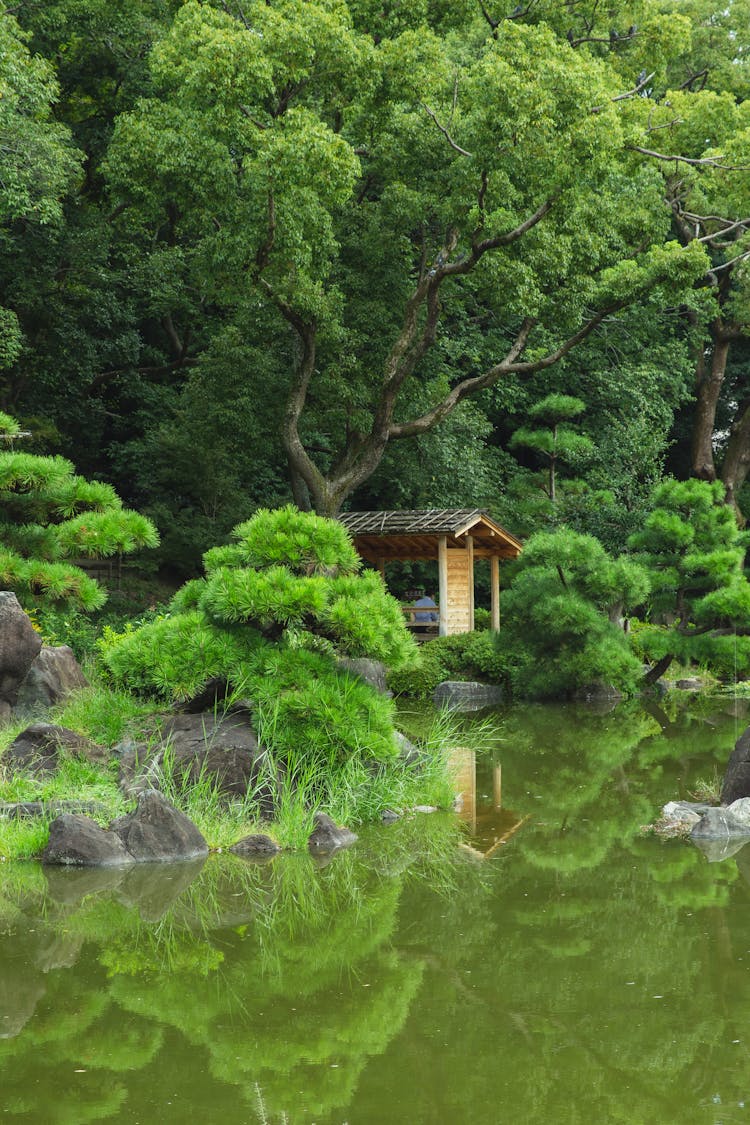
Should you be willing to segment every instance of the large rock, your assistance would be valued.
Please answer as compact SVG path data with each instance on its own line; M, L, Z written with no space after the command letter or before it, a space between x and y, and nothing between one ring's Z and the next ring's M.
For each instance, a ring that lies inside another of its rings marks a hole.
M314 816L315 828L308 840L309 849L313 852L322 852L327 853L350 845L358 839L357 835L347 828L342 826L337 826L330 816L317 811Z
M233 853L244 858L267 858L280 852L280 847L271 837L262 833L255 833L244 837L228 849Z
M736 800L726 807L709 808L700 820L691 831L691 839L723 839L740 836L750 837L750 796Z
M51 647L43 646L31 666L19 689L16 706L16 712L33 712L43 708L49 708L64 700L73 692L87 686L88 682L71 648L67 646Z
M42 862L48 864L86 866L119 866L133 863L134 859L116 833L104 829L87 817L71 814L64 814L50 824L49 841L42 854Z
M8 721L17 702L20 687L42 647L41 637L34 629L30 620L21 607L15 595L7 591L0 591L0 721Z
M722 805L728 805L740 798L750 796L750 727L748 727L737 741L728 762L723 781L721 793L721 801Z
M109 756L107 750L76 732L60 726L41 722L32 724L19 734L2 756L2 765L14 772L20 771L36 775L50 774L58 768L61 754L80 757L94 764L105 765Z
M475 711L498 706L503 702L504 693L501 685L489 685L477 682L461 681L444 681L435 688L433 695L433 701L437 707L464 712Z
M205 857L208 853L207 844L199 830L188 817L172 806L160 792L151 789L140 796L135 811L112 822L110 829L112 833L118 836L129 853L137 862L166 862L187 860Z
M582 686L575 691L572 697L574 701L596 705L612 705L621 701L625 697L614 685L598 682L594 682Z
M361 680L368 684L381 694L388 694L386 678L387 674L386 666L382 662L366 658L351 658L347 657L337 660L337 669Z
M426 760L426 755L421 751L400 731L396 731L394 736L398 749L398 754L399 760L410 766L417 767Z
M666 803L662 810L662 822L665 829L683 833L692 830L713 807L706 803L679 801L673 801Z
M222 795L240 797L258 790L264 755L253 729L251 714L243 708L217 715L214 711L199 713L181 713L168 717L162 724L159 741L150 753L143 747L129 747L121 754L120 771L120 786L128 796L135 796L151 788L158 788L162 776L168 771L176 778L190 784L205 780ZM273 797L270 788L265 794L259 794L263 810L271 812Z

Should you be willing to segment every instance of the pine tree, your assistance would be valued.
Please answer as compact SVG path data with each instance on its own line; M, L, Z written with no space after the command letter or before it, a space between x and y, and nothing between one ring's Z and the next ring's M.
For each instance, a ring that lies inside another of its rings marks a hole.
M647 609L652 626L638 632L646 656L655 663L646 679L651 683L663 675L673 660L706 662L720 672L750 669L750 586L744 576L743 567L747 535L738 528L734 510L725 503L725 490L721 482L710 483L692 478L682 482L669 478L656 487L652 496L653 508L641 531L631 536L628 542L650 574L651 594Z
M0 412L0 540L0 588L13 591L25 608L63 603L86 612L100 608L106 600L106 591L71 560L120 556L158 544L158 533L150 520L136 512L125 508L113 488L107 483L87 480L77 475L72 464L61 456L41 456L16 450L15 442L30 435L21 431L16 419Z

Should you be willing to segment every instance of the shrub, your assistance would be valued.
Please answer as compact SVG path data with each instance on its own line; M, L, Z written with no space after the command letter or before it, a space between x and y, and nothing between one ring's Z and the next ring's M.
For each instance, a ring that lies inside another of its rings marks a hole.
M225 678L231 688L252 700L257 731L281 786L280 800L286 818L293 817L288 804L308 805L300 822L308 822L310 806L336 805L336 793L367 782L368 770L391 767L398 756L392 701L338 667L338 656L370 656L404 668L415 661L417 647L405 627L400 607L387 593L380 576L375 572L357 573L360 564L343 525L286 507L277 513L263 511L234 530L238 546L208 551L205 579L188 583L174 598L166 614L149 623L122 633L107 631L100 645L102 661L112 682L138 692L173 700L186 699L215 677Z
M496 646L495 635L489 632L471 632L436 638L424 643L419 650L419 662L415 667L399 672L392 672L388 679L389 686L394 693L425 699L430 698L438 684L446 679L476 680L491 683L504 682L508 676L508 663L505 653Z
M139 513L125 509L113 488L106 483L86 480L76 475L72 464L61 457L46 457L3 448L0 452L0 587L15 592L25 609L54 605L89 611L100 608L107 595L82 569L65 560L72 558L107 558L129 554L143 547L155 547L158 543L158 535L152 523ZM0 436L7 438L20 437L18 422L0 412Z

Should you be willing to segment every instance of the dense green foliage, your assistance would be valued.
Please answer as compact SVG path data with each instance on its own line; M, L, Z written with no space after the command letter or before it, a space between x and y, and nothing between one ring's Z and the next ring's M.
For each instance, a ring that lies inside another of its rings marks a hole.
M482 505L522 537L553 526L592 536L615 556L644 524L652 490L666 471L723 479L725 498L741 507L750 431L747 403L748 77L745 6L716 7L710 0L617 0L609 5L428 2L399 6L347 0L207 0L54 0L6 10L0 18L0 403L35 434L30 454L14 454L18 474L41 452L62 472L68 461L156 521L166 573L194 580L205 552L206 575L184 589L168 615L122 647L143 645L139 686L185 694L205 673L257 662L256 638L299 637L309 661L344 643L350 652L389 655L401 627L371 576L300 569L290 556L267 558L237 532L257 509L294 502L316 509ZM60 560L75 554L127 551L138 536L103 510L94 535L88 511L67 511L54 543L25 526L51 523L13 510L3 529L3 550L46 560L46 594L66 591ZM712 601L680 637L681 655L728 663L721 631L743 621L743 605ZM8 565L6 583L38 590L39 577ZM359 590L379 606L377 627L355 608ZM90 608L101 595L82 588L71 593Z
M263 510L233 531L235 544L206 553L206 578L190 582L177 593L166 615L122 634L108 633L102 645L102 660L112 681L139 694L184 701L216 677L226 681L231 691L251 700L258 735L275 769L281 769L286 799L335 807L342 804L342 790L361 793L368 778L373 788L372 764L387 763L398 774L393 703L339 662L341 657L372 657L397 668L414 662L416 651L397 602L386 593L381 577L373 571L359 575L360 562L342 525L289 507L273 512ZM361 818L363 805L353 801L350 815Z
M636 526L671 443L675 465L689 466L690 386L698 354L709 354L717 315L743 335L743 262L747 202L743 163L747 142L745 17L736 4L719 12L707 1L620 0L609 7L449 3L378 7L369 3L289 0L263 4L56 0L9 10L2 17L0 132L0 400L36 432L39 448L72 457L83 473L106 479L161 528L161 560L187 577L197 572L202 552L258 508L295 500L331 510L347 500L363 508L485 504L517 533L528 534L549 516L526 450L509 445L549 394L580 398L588 406L575 425L594 445L572 488L561 488L556 517L618 549ZM721 395L715 428L743 398L743 373L735 362Z
M499 643L509 665L515 693L519 696L561 698L588 685L605 684L622 691L633 691L641 673L640 664L630 650L620 622L621 615L642 602L648 590L647 572L627 558L612 559L594 538L563 529L553 533L540 532L530 539L519 561L513 584L501 599L503 622Z
M638 642L645 653L664 672L672 659L701 662L726 675L750 672L750 585L742 573L748 534L739 531L732 509L724 503L724 489L720 483L666 480L654 490L653 509L640 532L631 537L630 544L650 574L649 620L669 627L639 629Z
M150 520L136 512L125 509L111 485L78 477L69 461L61 457L47 457L15 451L12 441L20 437L18 424L11 416L0 414L0 587L15 592L25 607L61 603L85 610L99 609L107 597L102 587L68 559L121 557L144 547L156 547L158 534Z
M507 677L507 661L503 653L499 651L494 638L489 631L475 632L435 638L424 643L420 646L416 663L411 667L391 672L388 678L389 687L396 693L423 699L429 699L440 682L451 679L464 679L490 683L502 683Z

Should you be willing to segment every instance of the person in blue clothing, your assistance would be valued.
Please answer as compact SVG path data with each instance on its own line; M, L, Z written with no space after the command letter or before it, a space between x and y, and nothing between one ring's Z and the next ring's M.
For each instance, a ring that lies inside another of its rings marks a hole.
M437 605L433 598L422 587L416 591L419 596L414 603L415 607L424 607L423 611L414 613L414 620L416 624L415 631L423 633L430 631L429 626L439 621L439 616L437 612Z

